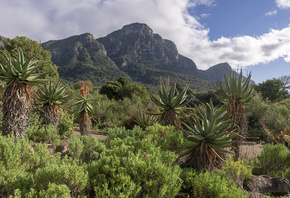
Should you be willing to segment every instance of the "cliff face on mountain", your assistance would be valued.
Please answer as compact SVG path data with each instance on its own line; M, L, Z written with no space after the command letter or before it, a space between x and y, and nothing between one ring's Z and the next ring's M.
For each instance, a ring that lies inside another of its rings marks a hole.
M199 70L192 60L179 54L176 46L174 42L163 38L158 34L154 34L152 29L145 24L139 23L134 23L125 26L121 29L113 32L105 37L99 38L95 38L89 33L71 37L61 40L47 42L42 44L43 48L50 51L52 55L52 59L53 63L59 66L59 70L60 76L68 80L76 81L79 80L90 80L96 84L103 84L110 80L116 80L122 76L126 77L132 80L146 84L157 84L160 79L170 79L170 81L182 84L189 84L194 90L199 91L213 89L216 81L221 81L226 71L228 75L231 71L231 67L226 63L222 63L214 66L205 71Z
M114 32L105 37L96 40L104 45L107 50L107 54L117 65L121 69L129 73L134 74L136 70L136 66L141 69L145 66L148 70L164 70L171 71L184 74L190 74L194 75L198 73L198 69L193 61L179 54L177 50L176 45L172 41L164 39L158 34L153 34L152 29L145 24L135 23L136 24L126 25L120 30Z
M119 69L115 64L106 54L107 54L106 50L103 45L98 42L91 34L87 33L77 36L73 36L62 40L52 41L47 42L42 44L43 48L50 51L52 56L52 62L60 67L59 68L58 71L61 77L71 81L75 82L79 80L90 80L96 84L103 84L110 80L124 76L125 77L129 77L127 74L119 70Z

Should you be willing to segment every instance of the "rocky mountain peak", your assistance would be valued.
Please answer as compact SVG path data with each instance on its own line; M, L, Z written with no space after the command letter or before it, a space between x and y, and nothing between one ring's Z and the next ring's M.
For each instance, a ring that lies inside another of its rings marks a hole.
M123 28L119 31L121 32L125 35L132 34L148 34L152 36L153 36L153 30L147 25L143 23L134 23L127 25L123 26Z

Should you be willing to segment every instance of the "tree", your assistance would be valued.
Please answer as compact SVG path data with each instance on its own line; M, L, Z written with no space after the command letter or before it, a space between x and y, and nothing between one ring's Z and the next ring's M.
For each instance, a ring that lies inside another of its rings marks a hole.
M6 38L4 41L4 49L6 50L10 53L15 49L20 47L22 50L26 58L29 59L31 58L35 60L40 60L38 61L40 62L36 63L38 67L37 72L39 73L43 73L41 77L43 78L47 78L47 77L51 78L55 80L57 79L59 75L57 71L57 66L52 63L51 58L51 54L49 51L45 50L41 47L41 44L28 38L23 36L18 38L18 36L13 39ZM0 59L0 64L3 60Z
M237 132L236 133L240 136L236 136L233 140L235 140L235 143L233 143L232 148L234 151L234 160L236 161L239 159L240 151L239 147L242 139L241 137L245 136L247 132L247 127L248 127L246 114L245 113L245 107L253 97L253 89L250 84L251 78L250 74L244 81L242 69L240 75L232 73L231 71L230 78L225 74L224 80L223 84L219 83L220 90L219 95L224 106L227 111L228 118L232 121L232 130Z
M282 76L279 78L277 79L281 81L284 83L284 87L282 88L286 89L290 89L290 76Z
M254 86L254 88L256 91L261 93L263 99L265 100L267 99L271 101L271 102L275 102L280 101L286 98L288 92L285 89L285 85L281 80L274 78L273 79L267 80L263 82L258 84L259 85Z
M61 101L65 99L67 96L66 92L65 94L66 86L61 85L60 80L55 83L54 83L50 81L50 82L39 88L36 94L38 101L43 106L41 107L42 111L41 113L43 120L44 124L49 125L49 124L54 125L57 130L59 124L60 118L59 105L61 105Z
M38 60L33 60L33 57L25 58L24 53L21 48L19 49L13 50L11 55L7 50L2 51L1 58L2 56L2 61L0 64L0 80L7 82L3 97L4 98L3 109L3 135L7 135L14 132L15 137L23 138L26 133L27 127L29 123L29 117L31 108L32 100L32 85L37 85L45 82L43 78L42 80L43 73L36 72L41 65Z
M119 81L110 81L106 83L106 84L102 86L99 92L100 94L107 95L108 99L122 100L127 97L128 98L132 99L133 95L136 95L143 99L145 101L149 100L148 93L147 95L147 90L141 85L137 83L133 82L131 82L127 79L124 77L122 77L117 80Z

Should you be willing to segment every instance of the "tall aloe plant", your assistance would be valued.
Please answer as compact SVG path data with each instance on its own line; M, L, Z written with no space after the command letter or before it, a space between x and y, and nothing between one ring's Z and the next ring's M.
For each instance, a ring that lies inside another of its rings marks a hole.
M36 94L38 101L43 106L41 107L42 111L41 113L44 123L44 124L49 125L49 124L54 125L56 129L57 128L60 120L60 116L59 107L61 105L61 101L65 99L68 96L65 91L66 91L66 86L61 85L60 80L55 83L54 83L50 81L50 82L39 88Z
M41 67L37 60L33 60L32 58L26 59L23 52L21 48L14 50L12 54L4 50L1 54L2 58L2 62L0 64L0 80L5 81L6 85L3 97L4 100L3 105L3 134L6 135L10 134L14 131L15 136L19 138L23 138L27 130L27 127L29 123L29 116L31 108L32 100L32 85L37 85L43 83L46 81L40 77L44 74L36 72Z
M230 131L231 120L227 119L225 110L214 107L212 101L211 101L205 105L201 107L193 108L188 109L188 115L183 115L182 121L186 138L192 143L186 151L179 156L180 157L186 156L184 165L187 167L191 167L198 170L211 170L216 167L220 167L224 161L222 154L230 152L226 148L231 146L233 142L232 140L235 135L233 131Z
M89 97L89 90L88 86L84 86L80 88L80 96L74 105L75 105L77 109L76 109L74 113L79 117L79 121L80 131L82 135L85 135L90 136L91 132L91 127L92 123L91 122L91 114L94 109L91 103L92 98Z
M177 93L176 86L175 82L170 89L170 91L166 90L165 85L161 83L159 91L159 99L157 99L149 90L149 95L151 99L155 104L161 108L161 113L159 114L161 118L162 124L166 126L169 125L176 126L174 127L179 127L180 125L180 121L178 115L180 112L181 108L185 106L186 104L185 99L186 101L187 95L188 86L186 85L180 93Z
M245 112L245 106L249 103L253 96L253 89L250 83L251 79L251 74L245 79L243 79L243 73L241 69L240 75L236 74L232 71L229 79L225 73L224 78L225 78L223 84L219 83L220 90L219 94L221 101L224 105L227 111L228 118L232 120L232 127L236 130L239 135L235 138L236 142L231 146L234 151L235 155L233 160L238 160L240 155L240 143L242 139L246 134L248 125L247 122L247 118Z

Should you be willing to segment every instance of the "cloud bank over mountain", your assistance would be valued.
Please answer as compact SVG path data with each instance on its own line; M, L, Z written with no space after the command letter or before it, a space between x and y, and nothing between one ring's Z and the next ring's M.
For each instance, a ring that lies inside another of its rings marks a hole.
M0 10L0 15L3 20L0 21L1 33L4 36L12 38L18 35L23 35L36 40L44 41L64 38L69 36L88 32L92 33L95 37L101 37L127 24L138 22L148 24L154 31L159 33L164 38L170 39L175 42L180 53L188 57L192 58L200 69L207 69L208 67L221 62L227 62L233 67L239 67L269 62L277 59L283 57L285 61L290 62L290 26L278 29L271 29L263 34L255 36L238 36L230 38L222 37L216 40L211 40L208 36L210 29L205 27L198 18L207 16L192 16L189 11L197 8L197 6L213 6L218 2L214 0L140 0L136 1L128 0L56 0L45 1L31 0L22 1L12 0L8 1L4 0L0 0L1 5ZM277 9L290 9L290 0L276 0Z

